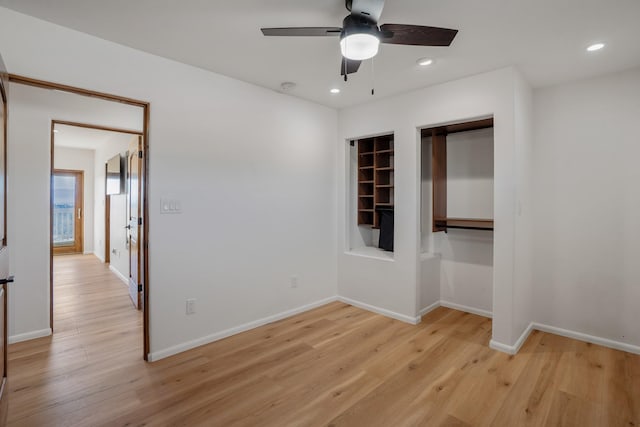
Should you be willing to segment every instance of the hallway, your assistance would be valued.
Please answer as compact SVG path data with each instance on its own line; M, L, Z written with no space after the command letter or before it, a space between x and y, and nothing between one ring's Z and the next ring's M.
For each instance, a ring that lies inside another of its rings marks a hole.
M129 384L133 377L130 372L143 370L145 364L142 359L142 312L135 310L131 302L126 285L93 255L54 256L54 336L9 345L9 425L63 425L59 422L64 419L68 424L104 422L99 409L109 399L123 399L116 407L134 402L117 386L122 383ZM81 418L74 417L74 412L82 408Z

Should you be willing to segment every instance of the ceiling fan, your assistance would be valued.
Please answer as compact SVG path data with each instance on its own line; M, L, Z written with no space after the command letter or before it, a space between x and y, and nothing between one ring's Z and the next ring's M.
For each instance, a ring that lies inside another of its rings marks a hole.
M357 72L362 61L374 57L378 52L380 43L404 45L425 46L449 46L459 30L424 26L396 24L384 24L378 27L378 22L384 6L384 0L346 0L346 8L351 12L343 19L343 27L297 27L275 28L262 28L262 33L266 36L339 36L342 56L341 73L346 81L347 75Z

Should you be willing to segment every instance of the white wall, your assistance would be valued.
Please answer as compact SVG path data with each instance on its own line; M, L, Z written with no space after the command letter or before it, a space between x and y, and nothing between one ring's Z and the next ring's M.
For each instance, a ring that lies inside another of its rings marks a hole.
M336 295L336 159L335 146L337 113L333 110L189 66L154 56L0 8L0 49L10 72L143 100L151 102L149 168L150 316L151 350L157 357L190 347L228 329ZM36 251L42 260L28 264L38 266L38 284L47 282L46 248L37 241L27 245L15 245L14 252ZM26 216L43 223L40 212L46 212L47 184L33 176L29 182L43 194L42 201L29 199L30 203L43 205L30 211ZM160 215L159 209L162 196L175 197L182 202L182 215ZM17 169L30 162L15 148L8 153L15 183ZM197 314L185 316L185 299L196 298ZM17 295L11 311L30 312ZM47 322L35 325L12 321L13 328L32 330ZM291 275L299 276L298 289L290 288ZM9 209L16 214L15 190ZM13 113L9 126L18 127ZM19 145L15 134L9 134L15 145ZM32 315L46 317L42 309Z
M512 336L512 343L525 335L527 328L534 319L533 310L533 297L534 287L538 285L533 279L533 235L534 231L533 174L534 151L533 128L534 124L533 107L533 93L530 86L521 75L516 75L514 82L515 155L516 179L518 185L517 198L515 202L515 245L518 249L515 254L514 265L514 289L512 309L514 326Z
M114 156L127 151L130 139L137 137L130 134L109 132L106 140L102 141L95 151L95 207L96 217L95 240L95 253L103 262L105 258L104 250L105 246L105 163ZM126 207L126 194L111 195L110 224L110 243L111 249L110 266L114 268L125 278L129 278L129 268L128 247L126 243Z
M110 267L114 269L118 272L120 277L128 280L130 273L129 269L130 265L129 248L127 241L127 233L125 227L128 223L126 206L127 200L126 194L110 195Z
M440 295L442 301L479 311L491 313L493 309L493 265L494 253L493 249L494 241L492 232L484 230L472 230L450 229L446 232L434 233L435 251L440 257Z
M535 117L535 148L534 152L535 192L534 274L535 320L541 323L634 345L640 345L640 285L640 192L638 188L640 181L640 142L637 125L640 114L640 68L598 78L537 90L534 95Z
M441 271L440 262L440 257L436 254L423 253L420 257L420 270L418 294L419 308L418 315L420 315L428 309L432 308L441 301L440 288L440 275Z
M51 151L50 144L51 120L64 120L99 124L130 129L139 129L143 123L141 109L111 102L54 91L39 89L22 85L10 84L8 143L8 227L11 232L9 246L11 253L10 265L11 271L16 277L16 285L10 293L9 335L13 341L49 333L49 241L50 231L49 214Z
M89 253L93 253L94 249L94 161L95 150L91 150L56 146L54 148L54 167L57 169L80 170L84 171L83 178L83 249L85 254Z
M493 144L493 128L464 132L454 133L447 136L447 216L454 218L493 218L493 207L494 203L493 190L494 183L493 174L494 167L493 162L494 155Z
M339 193L338 216L339 226L338 287L340 295L393 312L408 319L415 318L423 303L420 293L423 274L419 261L421 249L430 239L421 235L421 140L418 129L443 124L490 116L495 117L494 138L495 142L494 163L494 214L495 222L493 263L494 267L493 282L494 341L506 345L514 344L515 327L512 308L514 283L514 253L521 249L516 245L515 222L519 180L515 165L515 150L516 140L514 107L517 73L512 69L502 69L366 104L341 111L339 118L338 159L341 166L338 184ZM395 251L393 260L366 258L350 252L348 246L349 225L347 219L349 201L345 189L345 182L348 177L348 140L362 136L395 132L395 201Z

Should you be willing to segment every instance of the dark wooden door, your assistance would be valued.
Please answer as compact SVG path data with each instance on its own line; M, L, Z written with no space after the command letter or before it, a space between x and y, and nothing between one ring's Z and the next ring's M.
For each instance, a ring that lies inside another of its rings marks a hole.
M142 238L141 234L142 226L142 206L141 202L142 182L143 148L142 137L136 135L129 144L128 159L128 165L127 194L128 200L129 222L127 226L129 233L129 250L130 260L129 289L132 301L138 309L142 309L142 291L143 285L141 271L142 259L141 242Z
M8 82L8 76L0 55L0 284L0 351L2 359L0 362L0 425L5 425L7 416L7 372L7 282L13 281L9 276L9 261L6 232L6 153L7 129L7 110L8 98L7 94Z

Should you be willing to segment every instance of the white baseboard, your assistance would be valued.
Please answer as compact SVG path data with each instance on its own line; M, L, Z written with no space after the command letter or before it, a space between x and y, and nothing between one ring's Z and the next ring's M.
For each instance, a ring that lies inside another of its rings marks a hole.
M490 348L509 354L513 355L518 353L520 349L527 339L534 328L534 323L530 323L527 327L523 332L514 345L509 345L496 341L492 339L489 344Z
M636 354L640 354L640 346L625 343L582 333L551 326L538 323L533 323L533 329L566 337L607 347L614 349Z
M128 278L127 278L114 267L111 265L109 265L109 270L111 271L121 280L128 286L129 282Z
M84 250L83 255L89 255L95 253L92 251L85 251Z
M472 307L462 305L442 300L441 299L440 304L441 306L449 308L474 314L485 317L492 318L493 316L492 312Z
M33 339L40 338L52 335L52 331L51 328L45 328L47 329L38 330L20 334L14 335L8 337L8 343L11 344L29 340Z
M159 360L246 331L308 311L335 301L339 301L369 311L414 325L420 323L422 316L441 306L491 318L493 313L487 311L444 301L438 301L420 310L419 315L415 318L341 296L334 296L308 304L235 327L151 353L147 356L150 362ZM510 354L517 354L520 349L534 329L623 351L640 355L640 346L637 346L564 329L532 322L523 332L514 345L505 344L494 340L490 340L490 348ZM9 344L50 335L52 330L47 329L9 337Z
M349 298L338 296L337 299L342 302L369 311L388 317L408 323L415 325L421 322L421 316L413 317L394 312L390 310L367 304L359 301L353 300Z
M280 320L302 313L338 300L337 296L334 296L289 310L231 328L200 338L183 343L161 350L154 352L148 354L148 360L152 362L204 345L208 344L233 335L243 332Z
M436 301L436 302L424 308L419 311L418 316L421 317L432 311L441 306L440 303L440 301Z

